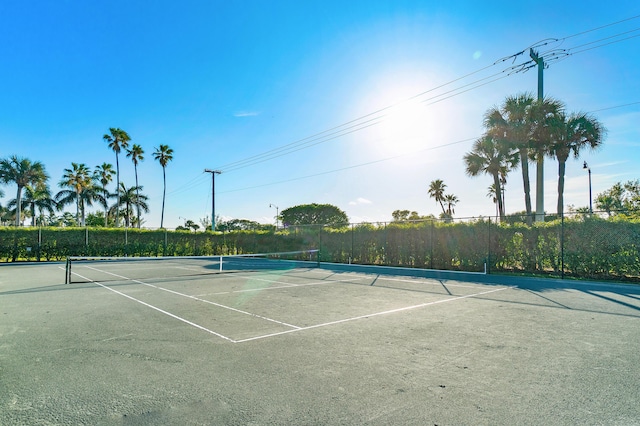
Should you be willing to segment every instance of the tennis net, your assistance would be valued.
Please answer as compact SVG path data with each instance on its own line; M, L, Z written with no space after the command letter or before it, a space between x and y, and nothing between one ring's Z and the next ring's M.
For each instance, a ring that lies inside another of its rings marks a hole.
M71 256L67 258L65 272L65 284L84 282L147 279L164 279L242 271L279 270L317 267L319 263L318 249L272 253L206 256L125 257L95 256Z

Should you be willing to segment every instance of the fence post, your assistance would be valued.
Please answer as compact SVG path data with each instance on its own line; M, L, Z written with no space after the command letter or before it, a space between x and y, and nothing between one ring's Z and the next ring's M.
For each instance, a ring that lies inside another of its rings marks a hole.
M489 228L488 233L488 250L487 257L486 274L490 274L491 272L491 244L492 246L491 232L492 226L491 217L489 216L488 224ZM496 223L498 219L496 217Z
M430 269L434 268L433 260L434 232L435 222L432 218L432 220L430 220L431 224L430 247Z
M564 263L564 212L562 212L561 219L561 234L560 238L561 258L561 279L564 279L564 268L565 270Z

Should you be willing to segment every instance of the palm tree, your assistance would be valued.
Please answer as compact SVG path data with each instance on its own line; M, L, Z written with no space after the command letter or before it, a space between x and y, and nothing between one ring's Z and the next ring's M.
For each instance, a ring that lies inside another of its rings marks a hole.
M117 128L109 128L110 134L105 134L102 139L107 142L109 147L116 153L116 186L118 189L120 184L119 175L119 166L118 155L123 147L125 150L128 146L128 143L131 139L127 132L121 129ZM120 204L119 199L116 205L117 205L116 218L116 222L115 224L118 228L119 213L118 209ZM120 193L116 191L118 198Z
M49 178L42 163L37 161L33 162L26 158L18 157L14 155L9 158L0 161L0 180L4 183L14 183L17 185L16 206L16 212L15 225L20 227L21 221L22 193L22 189L28 185L44 184Z
M127 157L131 157L134 164L135 176L135 187L137 188L139 187L137 170L137 166L139 162L144 160L144 155L143 157L144 151L140 145L134 144L130 150L127 150ZM138 205L137 212L137 226L139 229L141 224L140 221L140 208Z
M551 154L553 141L552 140L554 132L554 123L558 123L558 116L563 113L564 106L563 103L552 98L544 98L533 103L529 116L529 123L531 127L531 134L530 138L532 159L536 161L536 222L544 221L544 157Z
M72 169L64 169L63 179L58 183L61 188L67 187L71 189L63 189L56 194L55 199L59 206L63 206L75 202L76 206L76 222L81 226L85 226L85 205L91 206L94 200L101 200L101 195L97 193L93 181L90 171L85 164L72 163Z
M459 201L458 197L452 194L446 194L444 197L444 201L447 205L447 210L446 215L448 218L452 218L455 212L453 208Z
M93 179L101 184L102 192L102 203L105 210L105 227L109 226L108 225L108 206L107 199L109 198L109 194L106 188L106 186L113 180L113 176L117 173L113 170L113 166L106 162L101 165L97 166L94 171Z
M510 150L508 145L498 143L489 133L475 141L471 152L465 154L464 159L466 166L466 173L470 176L477 176L482 173L490 174L493 178L493 184L497 200L500 217L503 219L505 214L501 186L507 173L517 164L517 158L515 150Z
M499 205L498 203L497 192L495 184L493 183L487 188L487 192L486 196L492 199L492 201L495 205L496 209L496 216L500 215ZM504 204L504 199L503 202Z
M531 225L532 213L530 190L529 167L529 144L531 131L530 118L531 107L535 101L534 97L528 93L524 93L505 98L503 105L499 108L495 107L489 110L485 113L484 124L488 131L498 142L518 151L520 162L525 200L525 208L527 219L527 223Z
M125 227L129 228L133 220L133 209L135 206L138 211L141 209L145 212L149 211L147 200L148 202L148 197L139 193L143 188L137 186L126 188L125 184L121 183L118 189L119 195L119 200L123 208L125 223ZM114 204L113 209L118 208Z
M564 113L559 113L556 118L556 122L552 124L554 129L553 140L553 144L551 147L551 153L558 161L558 192L557 211L558 215L563 215L563 204L564 180L566 168L566 161L572 153L575 159L579 158L580 151L584 148L595 149L601 146L606 133L606 129L599 121L585 113L574 113L567 117Z
M55 213L56 203L52 197L49 186L45 184L36 184L38 185L25 187L25 195L24 204L31 210L32 226L36 226L36 220L37 218L41 225L44 221L44 210L48 211L50 215ZM39 213L36 218L36 209L37 207Z
M163 221L165 205L166 187L166 167L167 163L173 159L173 149L169 148L168 145L163 145L161 144L156 150L153 155L156 160L160 163L163 169L163 196L161 218L161 228L163 228Z
M444 191L447 185L440 179L438 179L431 182L429 187L428 192L430 198L434 198L436 202L440 203L442 209L444 214L447 214L443 203L444 197Z

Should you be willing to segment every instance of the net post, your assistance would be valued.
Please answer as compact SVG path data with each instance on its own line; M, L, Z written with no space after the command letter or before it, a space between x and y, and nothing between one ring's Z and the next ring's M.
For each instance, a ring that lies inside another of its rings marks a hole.
M65 284L70 284L71 272L70 270L71 268L70 258L68 256L66 260L65 273Z
M219 271L222 272L223 270L223 265L222 261L223 263L222 255L220 255L219 258Z

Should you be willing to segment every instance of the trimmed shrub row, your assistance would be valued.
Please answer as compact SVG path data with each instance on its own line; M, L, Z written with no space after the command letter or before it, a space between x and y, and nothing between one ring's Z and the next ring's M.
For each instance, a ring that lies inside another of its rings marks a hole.
M561 219L528 226L524 224L499 224L491 220L451 223L436 221L381 224L361 224L338 228L319 226L298 226L278 231L238 231L226 233L126 229L80 228L0 228L0 262L62 260L71 255L102 256L164 256L232 254L277 252L319 248L321 261L332 262L453 270L530 273L556 275L569 275L583 278L640 280L640 222L627 220L607 220L596 217L578 217L571 219Z

